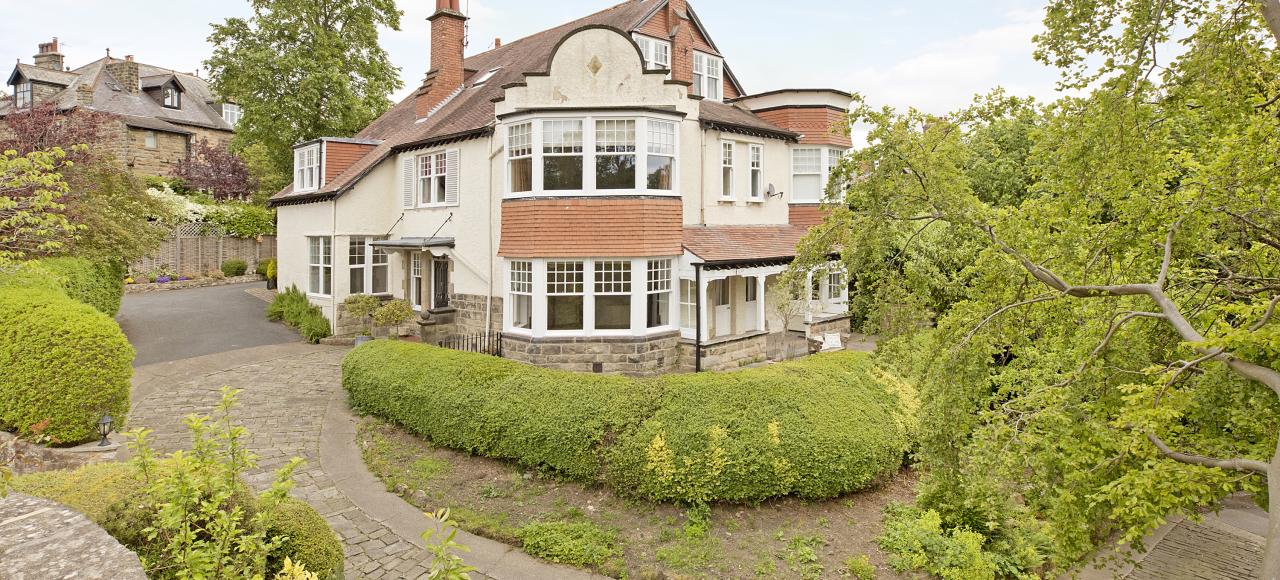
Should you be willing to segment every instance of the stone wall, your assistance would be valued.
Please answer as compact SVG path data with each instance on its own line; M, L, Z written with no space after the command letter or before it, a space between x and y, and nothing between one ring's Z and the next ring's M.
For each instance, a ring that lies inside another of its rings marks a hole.
M176 163L185 157L188 149L188 136L184 135L129 127L127 131L127 152L124 157L127 164L135 173L151 175L170 175ZM146 147L146 137L149 133L155 135L155 148Z
M334 324L334 337L353 337L363 333L366 329L366 321L360 319L347 314L344 306L340 302L337 307L337 315ZM416 314L407 321L389 331L375 328L370 320L367 327L374 336L383 336L393 334L400 337L416 335L418 331L419 318Z
M7 467L17 476L26 474L57 470L70 470L91 464L116 461L119 445L114 443L103 447L94 442L71 448L52 448L34 444L18 438L10 433L0 431L0 465ZM122 438L117 433L114 438Z
M456 312L455 316L456 332L462 334L476 334L485 332L485 315L486 297L482 295L464 294L451 294L450 299L450 305ZM502 331L503 302L501 297L494 296L489 304L490 308L489 332L498 332Z
M672 371L677 366L679 335L678 332L646 337L548 337L534 339L520 336L503 335L503 357L548 368L581 372L622 373L636 375L649 375Z
M842 341L847 339L851 334L851 316L847 315L838 316L816 319L808 325L808 336L814 338L820 338L822 334L833 332L840 332Z
M769 333L761 331L743 335L707 341L702 344L702 371L720 371L733 370L768 360L768 339ZM693 340L681 339L679 343L679 370L683 372L694 372L696 365L696 350Z

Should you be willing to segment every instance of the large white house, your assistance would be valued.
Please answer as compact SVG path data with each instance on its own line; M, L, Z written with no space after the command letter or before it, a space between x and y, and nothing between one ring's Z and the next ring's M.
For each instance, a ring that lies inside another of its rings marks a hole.
M299 287L336 322L341 301L354 292L405 298L420 312L424 341L462 334L501 332L504 357L582 371L644 373L699 368L731 368L779 355L781 344L821 332L848 331L845 276L836 269L817 275L799 310L773 306L771 289L807 228L822 220L820 203L828 173L850 146L844 121L850 95L828 89L792 89L747 96L691 7L683 0L632 0L580 19L464 59L465 20L456 0L440 0L431 22L431 67L421 88L353 138L324 138L295 146L294 183L270 200L278 210L279 283Z

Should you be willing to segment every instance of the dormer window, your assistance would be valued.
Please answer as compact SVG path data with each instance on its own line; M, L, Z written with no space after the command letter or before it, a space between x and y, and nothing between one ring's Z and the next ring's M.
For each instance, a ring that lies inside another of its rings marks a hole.
M295 149L294 154L294 190L299 192L317 190L319 186L320 160L320 145L319 143Z
M242 108L238 105L230 103L224 103L222 106L222 115L225 121L234 127L239 123L243 115Z
M15 84L15 107L20 108L30 106L32 103L32 84L29 80Z
M162 90L162 103L165 108L181 109L181 101L180 92L175 88L171 86L165 86Z
M695 51L693 55L693 81L692 90L694 95L701 96L709 100L720 101L722 97L722 59L717 57Z
M634 38L640 49L645 61L645 65L648 70L669 70L671 67L671 46L669 42L648 37L636 34Z

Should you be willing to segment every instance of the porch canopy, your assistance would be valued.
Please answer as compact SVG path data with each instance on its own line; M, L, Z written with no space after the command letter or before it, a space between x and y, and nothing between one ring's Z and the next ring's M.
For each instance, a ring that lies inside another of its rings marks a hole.
M379 240L371 242L371 246L385 249L394 250L426 250L430 248L455 248L455 239L452 237L406 237L404 238L389 240Z

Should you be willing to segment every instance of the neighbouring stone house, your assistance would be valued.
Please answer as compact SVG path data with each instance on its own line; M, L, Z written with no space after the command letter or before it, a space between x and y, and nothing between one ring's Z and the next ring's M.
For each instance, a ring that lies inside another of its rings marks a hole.
M109 56L73 69L66 66L56 38L39 46L33 64L17 63L5 83L14 93L0 98L0 116L51 101L62 111L80 108L110 113L116 116L111 139L115 156L139 174L168 175L177 161L186 155L193 140L201 138L224 144L234 135L234 127L241 114L240 106L217 99L207 81L196 76L138 62L131 56L119 59Z
M337 324L342 300L355 292L404 298L420 311L423 339L501 331L504 356L540 365L583 371L647 374L681 370L734 368L765 359L773 344L848 329L847 276L835 262L809 274L812 292L776 299L777 277L795 257L797 241L823 217L822 196L829 174L851 145L846 129L850 94L830 89L787 89L748 94L687 0L633 0L479 54L464 56L467 26L457 0L438 0L430 37L431 69L418 90L352 138L321 138L295 146L294 182L270 200L278 210L279 282L301 288Z

